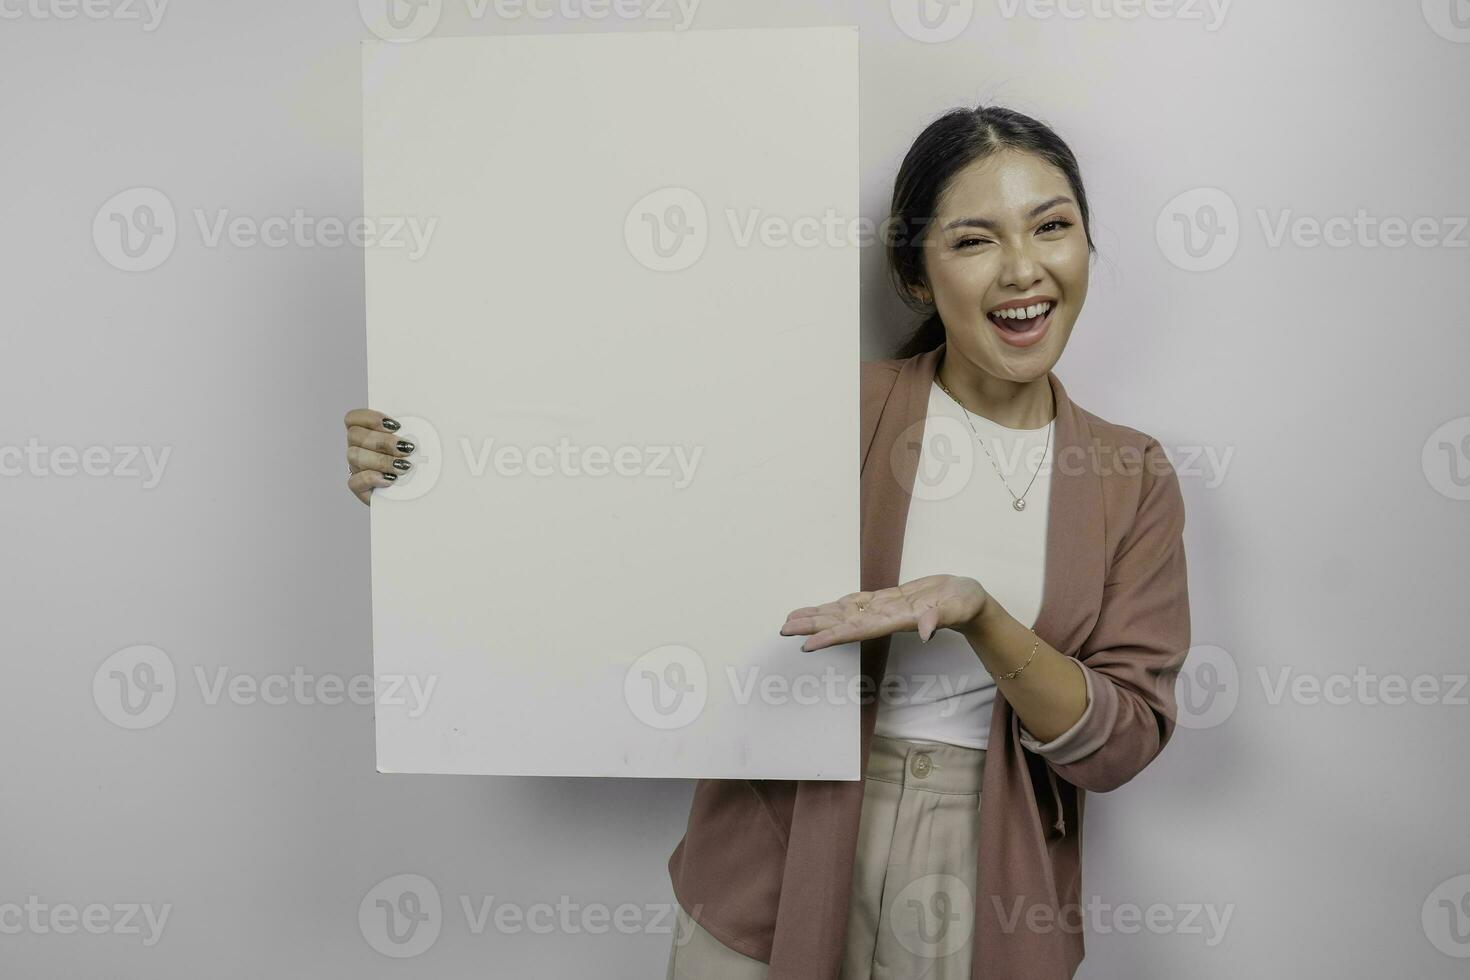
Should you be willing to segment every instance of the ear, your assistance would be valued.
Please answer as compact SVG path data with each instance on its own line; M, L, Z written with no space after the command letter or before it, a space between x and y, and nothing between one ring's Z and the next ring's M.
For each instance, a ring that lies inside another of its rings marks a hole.
M910 294L919 302L926 305L932 304L933 300L932 294L927 287L921 284L908 287Z

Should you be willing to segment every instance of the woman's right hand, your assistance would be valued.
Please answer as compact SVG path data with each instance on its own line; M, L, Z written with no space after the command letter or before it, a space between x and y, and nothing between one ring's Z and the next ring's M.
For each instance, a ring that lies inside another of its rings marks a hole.
M371 493L373 489L386 486L396 480L398 473L410 470L412 463L405 458L415 449L413 444L399 438L395 433L401 427L398 422L378 411L364 408L348 411L344 420L347 430L347 459L350 471L348 489L365 504L371 505Z

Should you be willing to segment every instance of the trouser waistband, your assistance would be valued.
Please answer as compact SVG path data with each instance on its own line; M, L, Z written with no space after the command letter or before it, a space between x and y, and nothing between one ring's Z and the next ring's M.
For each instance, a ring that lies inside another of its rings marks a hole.
M924 741L890 737L874 733L864 776L911 786L916 789L948 793L979 793L982 785L986 750L933 741Z

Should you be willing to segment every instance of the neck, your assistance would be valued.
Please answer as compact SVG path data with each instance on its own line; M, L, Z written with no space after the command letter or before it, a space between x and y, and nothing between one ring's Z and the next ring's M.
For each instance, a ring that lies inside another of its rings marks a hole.
M968 411L1009 428L1035 429L1045 426L1055 418L1054 397L1046 375L1029 381L1015 381L998 377L964 361L957 356L952 357L947 346L935 375Z

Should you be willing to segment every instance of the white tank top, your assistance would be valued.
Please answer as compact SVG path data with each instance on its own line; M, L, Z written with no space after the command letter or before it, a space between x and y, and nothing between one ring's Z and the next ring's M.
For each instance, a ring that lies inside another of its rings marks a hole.
M924 437L907 518L899 582L939 573L974 577L1018 621L1031 627L1039 614L1045 570L1049 496L1055 449L1053 423L1034 429L1012 429L966 411L935 383L931 387ZM880 689L875 733L886 736L986 749L995 691L994 681L967 640L953 629L940 629L924 644L912 630L893 634L885 677ZM1024 510L1015 510L1012 495L1024 497Z

